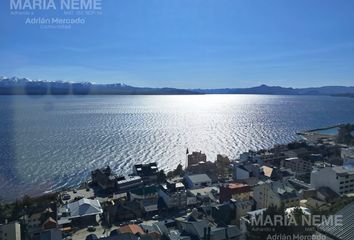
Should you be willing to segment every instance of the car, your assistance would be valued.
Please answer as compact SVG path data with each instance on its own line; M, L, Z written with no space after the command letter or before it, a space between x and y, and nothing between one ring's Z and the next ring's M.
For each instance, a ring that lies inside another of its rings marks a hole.
M68 194L66 193L62 195L62 200L65 201L70 200L71 196Z
M77 193L77 190L75 189L74 188L73 193Z
M154 220L158 220L159 219L159 215L155 215L151 218Z
M87 228L89 232L93 232L97 229L95 227L91 225L92 226L88 226L88 228Z

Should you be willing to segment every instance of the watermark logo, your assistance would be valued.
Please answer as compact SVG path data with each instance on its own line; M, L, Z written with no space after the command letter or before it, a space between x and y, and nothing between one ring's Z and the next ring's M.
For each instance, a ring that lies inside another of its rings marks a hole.
M252 226L268 226L272 227L279 226L316 226L321 224L323 226L342 226L343 216L341 215L331 215L327 216L323 215L302 215L299 221L294 215L286 216L280 215L276 215L272 216L268 215L264 217L261 215L253 217L250 222Z
M54 10L58 9L65 10L102 10L102 0L62 0L58 1L50 0L10 0L10 9L13 10Z
M343 224L343 215L308 215L304 214L295 216L294 214L289 214L281 215L275 214L273 215L258 215L251 218L248 223L248 231L250 235L250 239L284 240L324 240L327 238L318 232L318 227L333 227L340 228Z
M102 15L103 7L103 0L9 0L9 9L11 15L24 16L24 25L33 25L38 26L42 29L70 29L76 25L82 25L88 23L88 17Z

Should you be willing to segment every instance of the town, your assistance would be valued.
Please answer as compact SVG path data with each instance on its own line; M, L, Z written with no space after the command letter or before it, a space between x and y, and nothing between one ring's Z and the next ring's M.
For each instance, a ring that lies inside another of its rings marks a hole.
M108 166L91 171L91 178L79 187L37 197L26 197L13 203L0 204L0 240L32 239L37 240L56 240L63 239L92 240L96 239L109 240L167 239L172 240L221 240L274 239L269 234L274 226L252 225L259 216L285 214L289 217L301 215L308 216L340 216L340 228L338 223L310 225L306 228L284 227L276 230L273 234L311 236L307 239L354 239L354 230L352 226L354 219L354 126L348 124L329 129L301 133L303 140L277 145L270 149L244 152L236 159L230 159L226 155L218 154L215 159L209 160L203 152L186 150L186 165L179 164L174 171L166 173L155 163L134 164L130 175L118 175Z

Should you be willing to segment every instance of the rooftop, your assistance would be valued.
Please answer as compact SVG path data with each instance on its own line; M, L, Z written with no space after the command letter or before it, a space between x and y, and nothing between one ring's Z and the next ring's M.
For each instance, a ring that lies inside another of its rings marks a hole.
M227 184L226 188L232 189L236 189L246 187L250 186L249 185L242 183L230 183L228 184Z
M191 181L191 182L196 183L211 182L211 180L208 175L204 174L197 174L193 175L189 175L185 177Z
M134 235L138 233L140 234L144 234L144 230L138 225L134 224L128 224L130 225L126 225L119 228L118 231L121 233L130 233L134 234Z
M70 217L68 218L75 218L85 216L94 215L103 213L103 211L100 204L98 200L93 200L84 198L77 201L70 203L66 205L66 209L68 209L70 213Z
M338 174L341 175L354 175L354 169L353 165L344 165L342 166L335 166L331 168Z
M346 240L350 240L354 239L354 230L353 226L354 220L354 202L352 202L336 213L335 216L342 216L342 224L337 224L340 226L336 226L333 222L332 224L321 223L318 227L319 231L325 233L336 239Z

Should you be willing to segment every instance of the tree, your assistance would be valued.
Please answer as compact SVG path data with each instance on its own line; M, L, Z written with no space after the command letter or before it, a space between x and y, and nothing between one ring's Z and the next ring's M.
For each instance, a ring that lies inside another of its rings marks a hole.
M164 183L166 182L166 178L167 178L165 173L164 170L160 170L157 174L157 179L158 183Z

